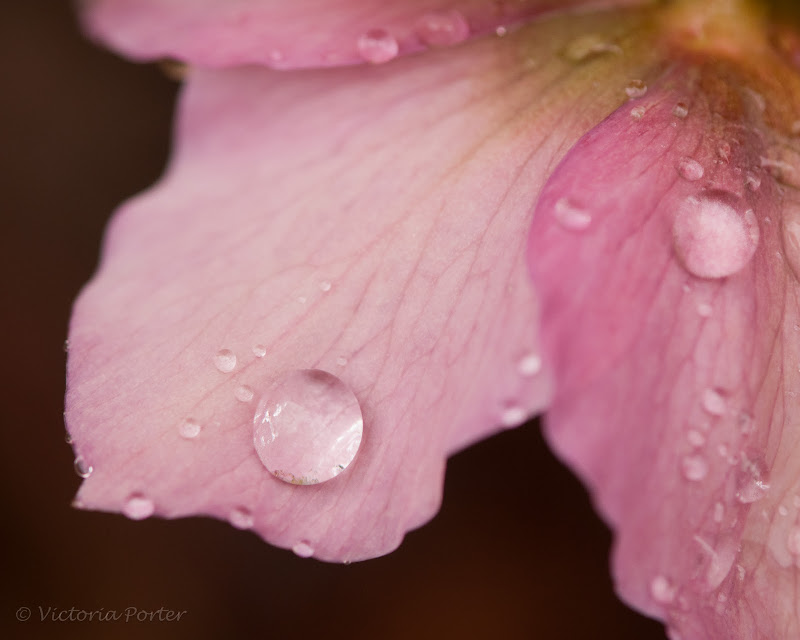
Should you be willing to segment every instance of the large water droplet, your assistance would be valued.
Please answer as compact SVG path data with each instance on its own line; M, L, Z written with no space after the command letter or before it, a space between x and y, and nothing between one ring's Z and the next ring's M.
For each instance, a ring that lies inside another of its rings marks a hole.
M783 246L786 260L794 274L796 279L800 282L800 209L790 209L788 207L783 216Z
M229 373L236 367L237 359L236 355L230 349L222 349L214 356L214 364L218 370L224 373Z
M314 549L309 543L305 541L301 541L293 546L292 551L299 557L304 558L308 558L314 555Z
M577 231L581 231L587 228L591 223L591 215L584 209L575 205L568 198L561 198L555 203L554 212L556 220L564 227L570 230Z
M709 468L706 459L700 455L685 456L682 462L683 475L687 480L695 482L702 480L707 476Z
M673 244L678 258L689 272L700 278L720 278L732 275L746 266L753 256L759 243L760 233L753 209L746 209L741 200L734 195L720 190L712 190L686 199L679 208L673 223Z
M642 80L638 79L634 79L626 86L625 91L629 98L634 99L641 98L646 94L648 89L646 84Z
M186 439L192 439L198 436L202 428L200 424L192 419L190 418L183 421L179 426L179 432L180 436Z
M362 58L366 61L375 64L379 64L387 62L393 59L398 55L399 47L397 40L384 29L370 29L359 38L357 42L357 49Z
M327 481L339 474L353 461L361 442L363 429L361 409L353 392L336 376L322 370L294 370L277 379L260 399L254 419L254 445L263 464L273 475L286 482L303 485Z
M721 416L725 414L727 409L727 402L723 395L718 391L714 389L709 388L704 390L702 398L702 406L710 415Z
M416 24L416 32L421 41L427 45L432 47L453 45L462 42L468 38L470 29L465 17L457 10L431 12L426 14Z
M123 512L129 519L140 520L148 518L153 514L155 509L153 501L136 492L130 496L122 508Z
M74 470L78 476L85 479L89 477L93 472L93 468L91 465L87 464L83 457L79 455L75 458L74 463Z
M247 509L243 507L237 507L230 512L229 519L230 524L236 528L244 530L252 528L254 524L254 518L251 512Z
M656 602L665 605L671 604L674 600L676 593L676 589L670 580L662 575L658 575L651 581L650 590L651 595Z
M704 174L704 168L700 163L693 159L688 157L683 157L678 163L677 168L680 175L685 179L691 181L696 181L701 179Z

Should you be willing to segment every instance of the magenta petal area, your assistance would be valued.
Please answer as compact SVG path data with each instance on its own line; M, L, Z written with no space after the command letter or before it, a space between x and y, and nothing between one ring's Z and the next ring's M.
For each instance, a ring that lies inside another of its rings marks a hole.
M415 0L400 2L376 0L91 0L85 4L84 23L90 35L129 57L140 60L171 58L197 66L217 68L250 64L264 65L278 69L337 66L361 63L385 63L403 54L458 44L471 37L496 31L500 37L516 24L545 13L578 9L583 11L647 4L644 0L525 0L510 2L491 0Z
M800 331L796 194L767 173L763 98L722 69L680 69L633 93L635 98L582 138L549 179L536 208L529 244L529 266L543 301L542 337L555 371L555 398L547 420L546 433L555 450L588 482L600 511L616 531L613 571L620 596L637 609L667 622L670 637L683 640L786 639L799 637L797 587L800 550L800 415L797 393L800 386Z

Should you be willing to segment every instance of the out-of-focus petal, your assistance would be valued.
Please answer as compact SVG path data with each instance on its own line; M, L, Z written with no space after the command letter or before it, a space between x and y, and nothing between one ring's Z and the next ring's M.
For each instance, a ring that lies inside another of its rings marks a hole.
M288 75L257 68L192 73L181 101L177 151L164 180L154 189L122 207L108 230L101 269L76 303L69 340L67 423L78 453L93 470L76 499L85 508L176 517L203 513L249 525L269 542L289 548L301 542L323 560L353 560L387 553L399 544L405 532L431 518L439 506L445 455L542 409L548 401L550 372L539 367L538 308L525 266L525 245L532 208L547 174L580 135L626 99L623 79L650 65L644 15L634 14L550 20L510 34L382 67L356 67ZM253 402L243 402L242 384L259 392L287 370L312 368L332 372L353 390L364 412L364 442L353 466L330 483L295 487L275 479L263 467L253 447ZM213 364L220 349L236 355L235 369L223 374ZM189 417L203 429L192 439L181 437L181 426Z
M674 637L686 640L800 638L796 584L800 553L800 465L798 454L800 367L800 214L796 188L786 184L798 168L795 140L780 139L781 107L792 95L773 85L773 95L759 93L762 83L718 62L703 66L676 66L655 82L631 91L637 97L584 137L567 156L541 193L530 238L530 262L543 307L542 338L555 369L555 397L547 422L548 437L559 453L588 481L602 512L617 531L614 571L621 596L640 610L668 621Z
M259 64L281 69L336 66L367 62L382 62L430 47L451 46L472 37L508 27L544 13L578 9L584 11L646 4L648 0L517 0L510 2L491 0L415 0L400 2L372 0L87 0L83 19L89 34L113 48L137 60L172 58L195 65L214 68L251 64Z

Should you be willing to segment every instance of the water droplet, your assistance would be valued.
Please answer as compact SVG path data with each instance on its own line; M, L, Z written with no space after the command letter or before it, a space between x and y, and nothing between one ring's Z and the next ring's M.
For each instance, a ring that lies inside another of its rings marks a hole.
M641 98L646 94L648 89L646 84L642 80L638 79L634 79L626 86L625 91L629 98L634 99Z
M83 457L79 455L75 458L74 463L74 469L77 475L82 478L86 479L91 475L93 471L93 467L87 464L83 458Z
M341 356L336 359L336 364L340 366L346 366L348 362L347 358Z
M800 555L800 527L795 526L791 529L788 536L787 543L787 548L791 554L796 555Z
M678 163L677 167L679 175L685 179L691 181L696 181L701 179L704 174L704 168L700 163L693 159L688 157L683 157Z
M784 505L780 505L778 508L778 514L783 517L787 516L789 512L788 508Z
M706 440L705 435L700 432L696 430L690 430L687 434L687 439L690 444L694 447L701 447L705 444Z
M753 432L755 425L755 421L753 416L746 412L740 412L738 419L738 423L740 431L744 436Z
M714 190L707 191L696 197L688 197L679 208L673 224L673 245L677 256L687 270L699 278L720 278L732 275L746 266L753 256L759 243L760 233L753 209L745 209L740 199L730 193Z
M314 549L309 543L305 541L301 541L293 546L292 551L299 557L303 558L307 558L312 557L314 553Z
M379 64L387 62L397 57L399 50L399 46L397 40L384 29L370 29L359 38L357 42L357 49L362 58L366 61L375 64Z
M242 402L249 402L253 399L254 393L253 389L246 385L241 385L236 388L234 392L236 399Z
M332 283L328 281L324 281L320 283L319 287L322 292L326 292L330 291L332 287Z
M463 15L457 10L429 12L417 22L415 30L419 39L425 44L432 47L453 45L462 42L468 38L470 31L469 25Z
M783 248L785 253L786 261L794 274L796 279L800 282L800 209L792 208L786 210L783 217Z
M702 405L705 410L712 415L718 416L725 415L727 408L727 402L720 392L714 389L708 388L703 392Z
M202 428L200 424L191 418L188 418L179 425L179 432L180 436L186 439L192 439L198 436Z
M249 510L243 507L237 507L230 512L229 519L230 524L236 528L243 530L252 528L254 524L254 516Z
M69 351L69 340L67 339L65 339L63 345L63 351L66 353L70 352Z
M267 350L265 346L260 344L258 344L253 346L252 350L255 357L259 358L263 358L266 354Z
M672 111L672 114L677 117L682 119L687 117L689 113L688 106L683 102L677 102Z
M673 602L676 594L676 589L670 580L662 575L658 575L651 581L650 588L651 595L656 602L663 605L668 605Z
M272 63L281 63L284 59L284 54L279 50L275 49L269 53L269 57Z
M691 455L683 458L682 465L683 475L687 480L695 482L702 480L707 476L709 468L708 469L708 464L704 457L700 455Z
M498 37L502 37L506 36L508 32L507 27L501 25L501 26L496 27L495 32Z
M237 359L236 355L230 349L222 349L214 356L214 363L216 367L220 372L227 373L231 372L236 367Z
M64 439L67 444L73 444L73 439L69 433L70 432L65 432L65 436Z
M260 400L254 418L254 445L263 464L275 477L292 484L306 485L327 481L339 474L353 461L361 442L363 429L361 409L353 392L336 376L322 370L295 370L286 374L274 382Z
M515 405L505 408L501 415L501 425L507 427L514 427L519 425L524 422L527 416L526 411L518 406Z
M307 302L307 298L304 296L301 296L297 297L297 302L300 304L304 304Z
M129 518L135 520L140 520L148 518L153 514L155 509L153 501L145 497L141 494L135 493L130 496L123 507L123 513Z
M736 478L736 497L739 502L743 504L750 504L758 501L764 498L768 493L770 486L765 477L763 466L754 461L749 460L746 456L743 456L741 467L738 472Z
M640 105L631 109L630 114L633 119L638 120L642 119L646 113L646 108Z
M705 318L710 318L713 314L713 309L711 305L707 303L699 303L697 306L697 311L698 315Z
M566 198L560 198L555 204L554 213L556 220L564 227L570 230L577 231L585 230L591 223L591 215L585 210L573 204Z
M694 540L699 544L706 556L705 585L709 591L714 591L721 585L730 572L738 554L738 546L733 538L727 538L723 537L718 543L716 548L713 547L700 537L695 535Z
M723 519L724 515L724 505L720 502L716 502L714 506L713 518L716 523L721 523Z
M757 175L748 171L745 178L745 184L750 190L754 192L758 191L761 185L761 178Z
M536 375L542 370L542 359L538 354L532 353L523 357L518 364L518 372L525 377L531 377Z
M717 154L722 161L726 163L729 162L731 151L731 146L726 142L722 142L717 149Z
M612 53L621 54L622 50L619 46L606 42L602 37L597 34L583 34L570 42L564 50L563 55L566 59L572 62L582 62L590 58L607 53Z

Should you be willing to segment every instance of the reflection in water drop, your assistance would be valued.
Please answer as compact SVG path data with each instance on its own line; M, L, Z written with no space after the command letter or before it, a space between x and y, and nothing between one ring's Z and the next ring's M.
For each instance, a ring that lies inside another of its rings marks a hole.
M361 443L363 428L361 409L353 392L336 376L322 370L295 370L284 375L273 383L260 399L254 418L254 446L264 466L276 477L288 483L300 485L314 484L332 479L348 467L353 460Z
M678 209L673 225L673 244L677 257L689 272L700 278L720 278L732 275L746 266L753 256L759 243L760 233L753 209L746 208L740 198L730 193L718 190L712 190L687 198Z
M123 513L129 518L136 520L141 520L150 517L154 512L154 505L153 501L145 497L142 494L136 493L130 496L123 507Z

